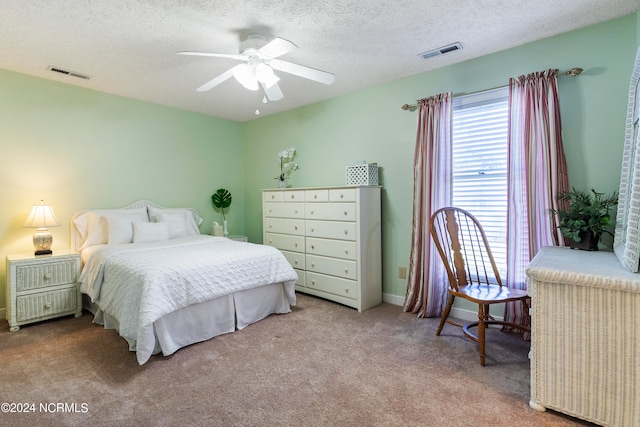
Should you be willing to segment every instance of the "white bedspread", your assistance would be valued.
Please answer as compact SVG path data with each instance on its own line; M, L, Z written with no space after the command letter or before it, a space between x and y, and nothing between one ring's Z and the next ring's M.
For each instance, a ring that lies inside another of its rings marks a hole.
M270 246L238 242L224 238L201 235L153 243L106 246L96 250L88 260L80 277L81 291L89 296L106 313L116 318L119 323L119 334L128 340L138 340L140 331L164 315L187 306L244 290L270 284L282 282L291 306L296 302L294 287L298 275L279 251Z

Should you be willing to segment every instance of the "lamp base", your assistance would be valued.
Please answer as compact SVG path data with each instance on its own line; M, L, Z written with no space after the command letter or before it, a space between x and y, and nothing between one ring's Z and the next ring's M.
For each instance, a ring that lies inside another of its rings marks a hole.
M46 229L39 228L35 233L33 237L33 242L35 250L35 255L48 255L52 254L51 248L53 239L51 233Z

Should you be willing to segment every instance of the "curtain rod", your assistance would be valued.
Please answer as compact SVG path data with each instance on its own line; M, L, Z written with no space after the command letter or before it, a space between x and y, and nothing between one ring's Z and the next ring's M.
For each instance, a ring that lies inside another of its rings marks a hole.
M574 67L562 73L559 73L559 76L563 76L567 75L570 76L575 77L579 75L583 72L583 69L579 67ZM417 104L405 104L400 107L404 110L409 110L413 111L417 108ZM478 91L462 94L457 96L464 95L468 95L472 94L486 91L496 89L500 87L504 87L505 86L496 87L489 89L485 89Z

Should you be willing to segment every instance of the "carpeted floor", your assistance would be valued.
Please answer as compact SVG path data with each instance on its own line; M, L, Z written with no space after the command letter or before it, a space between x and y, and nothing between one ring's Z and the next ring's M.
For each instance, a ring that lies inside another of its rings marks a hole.
M386 303L360 314L351 308L298 293L298 304L290 314L271 316L247 328L182 349L170 357L155 356L142 367L117 333L92 324L90 313L78 319L72 317L26 326L11 334L5 321L0 321L1 402L15 403L10 409L23 409L23 413L0 413L0 426L77 426L389 426L570 426L591 424L553 412L540 413L529 408L529 344L517 336L492 329L488 335L487 366L479 366L477 345L463 336L461 329L447 324L441 337L435 336L438 319L420 319Z

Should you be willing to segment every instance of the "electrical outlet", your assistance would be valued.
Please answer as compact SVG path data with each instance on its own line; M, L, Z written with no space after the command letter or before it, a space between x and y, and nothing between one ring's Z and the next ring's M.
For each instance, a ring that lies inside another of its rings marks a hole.
M406 268L404 267L399 267L398 272L398 277L401 279L406 279Z

